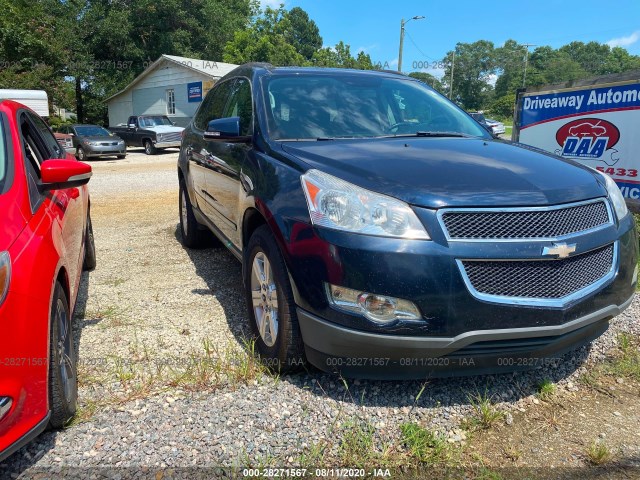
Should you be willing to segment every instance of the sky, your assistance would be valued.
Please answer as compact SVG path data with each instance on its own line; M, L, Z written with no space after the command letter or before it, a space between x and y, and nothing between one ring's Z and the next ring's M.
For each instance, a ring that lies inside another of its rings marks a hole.
M631 54L640 55L640 0L539 0L535 2L500 2L457 0L458 1L406 0L387 1L373 0L285 0L287 10L296 6L303 8L318 25L325 46L332 46L341 40L350 45L352 53L362 50L369 54L374 62L392 69L397 68L401 19L408 19L414 16L426 16L421 20L413 20L406 24L403 54L403 71L423 70L438 76L443 75L438 63L458 42L471 43L481 39L492 41L497 48L510 38L522 44L547 45L557 48L572 41L593 41L626 48ZM263 5L278 6L283 0L260 0Z

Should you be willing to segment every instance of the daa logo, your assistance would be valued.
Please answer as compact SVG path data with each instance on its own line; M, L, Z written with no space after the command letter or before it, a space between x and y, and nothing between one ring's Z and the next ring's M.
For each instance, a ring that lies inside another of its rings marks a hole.
M570 122L562 126L556 133L556 140L561 149L556 151L555 153L566 157L601 160L610 165L614 165L619 159L617 152L613 147L617 144L620 138L620 133L617 127L613 124L605 120L594 118L582 118Z

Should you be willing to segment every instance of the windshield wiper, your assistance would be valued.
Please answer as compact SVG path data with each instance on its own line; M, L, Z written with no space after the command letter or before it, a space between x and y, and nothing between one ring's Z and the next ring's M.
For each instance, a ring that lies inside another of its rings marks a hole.
M452 137L475 138L479 138L472 135L467 134L459 132L447 131L415 131L417 132L404 134L392 135L388 137Z

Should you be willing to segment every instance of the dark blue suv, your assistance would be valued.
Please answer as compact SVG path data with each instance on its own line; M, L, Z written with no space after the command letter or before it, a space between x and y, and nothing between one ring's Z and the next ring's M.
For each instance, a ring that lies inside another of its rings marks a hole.
M277 68L263 64L247 64L226 75L208 94L184 134L178 163L180 222L183 243L190 248L200 247L211 230L242 263L248 314L260 354L268 365L284 371L308 361L320 369L359 377L399 378L495 372L535 367L561 360L560 354L592 340L606 330L609 320L630 305L637 279L638 242L633 219L615 182L595 170L526 146L497 140L457 106L421 82L397 74L333 69Z

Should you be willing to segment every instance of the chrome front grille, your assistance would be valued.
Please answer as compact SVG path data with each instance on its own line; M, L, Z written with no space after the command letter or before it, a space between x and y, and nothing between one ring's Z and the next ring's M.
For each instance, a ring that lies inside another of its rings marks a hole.
M565 259L545 260L461 260L459 264L471 293L482 299L491 300L501 299L516 303L515 299L524 299L555 300L565 299L579 293L586 294L588 290L598 287L613 276L616 253L615 243Z
M158 135L158 139L157 137L158 142L168 143L169 142L180 142L181 140L181 132L174 132L172 133L165 133Z
M603 227L612 223L609 209L603 198L598 200L562 206L546 207L495 209L453 209L443 211L440 216L445 232L450 240L500 240L545 239L557 238Z

